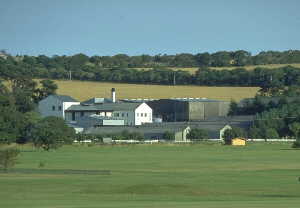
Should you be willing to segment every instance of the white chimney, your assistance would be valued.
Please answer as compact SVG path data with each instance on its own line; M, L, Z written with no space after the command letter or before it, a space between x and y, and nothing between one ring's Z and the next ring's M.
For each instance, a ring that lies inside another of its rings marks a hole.
M111 91L111 98L113 103L117 102L116 101L116 99L115 88L112 88Z

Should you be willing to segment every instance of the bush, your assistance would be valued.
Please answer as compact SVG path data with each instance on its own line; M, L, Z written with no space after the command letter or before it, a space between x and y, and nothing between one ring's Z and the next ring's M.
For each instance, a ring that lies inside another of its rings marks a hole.
M295 148L300 148L300 138L296 138L298 139L293 143L292 147Z
M168 140L175 140L175 134L169 131L165 131L163 135L163 139Z
M202 129L194 128L193 129L192 128L188 134L187 133L187 138L191 140L201 140L208 139L209 137L207 131Z
M238 127L232 127L234 128L225 130L224 135L224 141L225 145L229 145L231 144L231 140L234 138L240 137L244 137L245 135L245 131L242 129Z
M32 140L34 145L39 148L43 148L43 149L48 151L51 149L55 149L63 145L64 144L70 144L74 141L75 135L76 137L75 132L73 128L69 127L65 124L65 121L61 118L51 116L43 119L33 127L32 132Z
M0 149L0 165L4 170L8 170L8 169L13 167L16 163L17 159L18 154L19 156L20 151L18 149L14 148L6 148L4 149Z

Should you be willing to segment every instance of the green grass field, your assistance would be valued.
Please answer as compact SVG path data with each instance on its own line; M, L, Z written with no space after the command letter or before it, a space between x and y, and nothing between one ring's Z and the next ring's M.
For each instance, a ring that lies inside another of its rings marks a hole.
M29 147L23 147L19 162L15 168L19 169L37 169L40 162L45 164L44 169L105 170L111 170L111 175L68 174L58 173L8 173L0 173L0 207L7 208L94 208L98 207L113 208L122 207L127 208L200 208L222 208L280 208L284 207L293 208L299 207L300 201L300 183L297 179L300 175L300 151L290 149L291 144L250 144L245 147L237 147L223 146L219 144L202 144L198 145L140 145L118 146L67 146L56 151L50 152L37 151Z

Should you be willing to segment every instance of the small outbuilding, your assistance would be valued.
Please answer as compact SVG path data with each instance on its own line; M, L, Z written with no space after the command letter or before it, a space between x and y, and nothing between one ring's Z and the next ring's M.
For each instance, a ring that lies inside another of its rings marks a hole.
M233 138L231 141L231 145L236 146L245 146L246 144L246 139L244 138Z

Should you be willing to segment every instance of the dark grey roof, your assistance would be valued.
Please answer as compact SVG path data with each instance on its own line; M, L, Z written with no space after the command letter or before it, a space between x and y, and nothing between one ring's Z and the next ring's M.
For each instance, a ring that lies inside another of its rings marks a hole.
M120 101L124 102L139 103L147 102L156 100L160 100L158 99L147 99L145 98L141 99L143 98L139 98L137 99L121 99Z
M84 133L89 134L102 134L119 133L125 130L129 131L130 132L150 133L163 133L167 131L172 132L180 132L187 128L188 128L188 126L184 126L180 127L181 128L175 126L171 128L159 127L141 126L118 126L116 127L112 126L108 127L104 126L102 127L91 127L84 131Z
M81 104L86 105L100 104L105 103L112 103L112 99L108 98L98 98L94 97L96 98L92 98L85 101L81 102Z
M73 105L65 111L127 111L134 110L142 103L102 103L104 104L90 105Z
M60 101L67 102L80 102L71 97L66 95L51 95L54 97L60 100Z
M172 99L168 99L171 100L185 102L229 102L227 101L223 101L210 99L204 98L170 98Z

